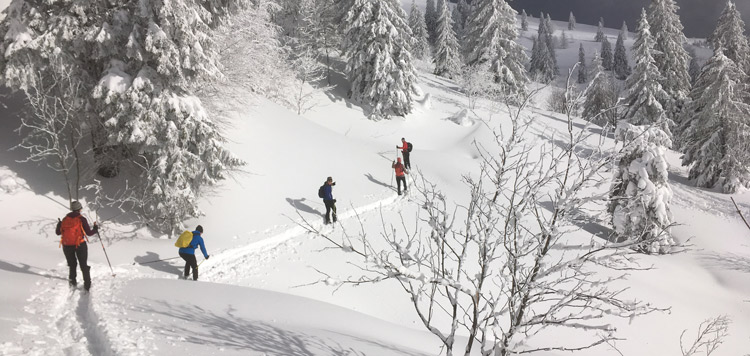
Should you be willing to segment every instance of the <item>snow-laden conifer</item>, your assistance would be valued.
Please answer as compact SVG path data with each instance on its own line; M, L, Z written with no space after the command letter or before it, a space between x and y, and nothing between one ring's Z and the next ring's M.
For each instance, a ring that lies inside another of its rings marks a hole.
M602 65L605 70L609 71L613 69L613 53L612 49L611 44L606 36L601 40L601 53Z
M626 79L631 73L631 68L628 62L628 58L624 42L626 32L621 31L618 37L615 47L613 62L613 71L616 78L622 80Z
M548 83L553 80L556 74L556 68L554 59L554 55L549 46L552 44L551 36L548 29L546 20L544 20L544 16L541 16L537 36L534 41L530 63L529 73L531 77L540 82L544 83Z
M604 25L603 20L599 19L601 20L599 21L597 31L595 35L594 39L596 42L600 42L606 37L604 33Z
M616 233L621 240L634 242L636 249L648 253L668 253L676 243L671 236L670 227L673 223L670 206L673 193L668 180L668 164L665 157L666 149L672 145L669 136L658 127L633 125L627 122L619 122L615 135L624 145L618 156L611 189L608 209L612 217L612 224Z
M578 70L577 81L580 85L588 81L587 71L588 72L585 56L585 52L582 42L579 46Z
M436 5L436 0L427 0L426 4L425 15L425 20L427 28L429 40L432 45L434 43L435 35L435 30L437 21L438 13Z
M603 69L601 58L597 52L591 63L593 78L591 83L586 90L582 116L586 120L601 126L609 125L613 127L616 114L614 110L615 103L615 99L609 74Z
M670 119L676 120L691 88L688 70L689 56L683 46L687 41L683 31L683 26L677 13L679 8L674 0L653 0L649 7L648 20L655 43L653 55L662 78L660 82L663 88L670 96L661 103Z
M301 0L302 7L299 35L299 47L297 51L301 53L308 53L315 59L325 63L326 67L326 76L330 85L331 53L338 47L340 40L338 36L338 30L334 20L335 11L334 10L335 2L332 0Z
M240 164L223 146L223 139L212 117L196 94L198 84L221 75L211 31L228 20L222 16L243 9L243 1L210 2L199 4L191 1L141 2L136 11L129 12L119 2L91 1L78 1L75 6L54 2L15 2L8 8L7 16L0 27L4 40L4 55L0 61L3 83L15 89L27 90L35 85L34 75L46 75L64 68L82 93L75 99L80 103L77 118L92 147L87 151L99 167L91 169L107 176L116 175L122 168L140 179L129 193L143 197L136 202L138 210L150 219L153 227L169 231L184 217L200 215L196 202L205 187L224 179L228 171Z
M527 31L528 29L528 16L524 9L522 10L521 19L521 27L522 31Z
M690 46L687 50L689 55L691 59L689 65L689 72L691 79L691 83L694 85L697 79L701 72L701 66L697 57L697 55L694 47Z
M424 15L416 5L416 1L413 1L409 17L409 26L412 32L413 39L412 48L412 52L415 57L419 59L424 59L429 54L430 50L429 37L426 23Z
M633 50L634 59L637 64L633 72L626 82L627 94L625 101L627 108L624 117L631 125L655 125L662 129L671 138L671 131L672 121L665 115L665 111L661 103L670 98L660 84L662 78L652 54L654 41L651 36L650 27L644 10L640 18Z
M725 56L734 61L741 69L747 73L750 71L750 46L747 38L744 34L745 30L745 24L734 2L730 0L727 3L718 21L715 29L712 34L707 40L715 50L721 48Z
M628 40L629 38L629 29L626 21L623 21L623 23L620 31L624 40Z
M572 30L576 29L576 25L577 25L576 19L572 11L571 11L569 15L568 26L568 30Z
M440 10L437 22L436 33L435 53L433 60L435 67L434 74L451 78L460 72L461 64L461 59L459 49L459 44L453 29L453 21L447 3L443 2L442 8Z
M569 41L566 31L562 31L559 40L559 47L562 49L567 49L569 46Z
M494 73L496 80L501 85L503 94L513 96L525 92L528 81L526 74L525 63L527 59L523 46L516 42L518 35L516 20L517 12L510 7L505 0L476 0L472 5L472 14L469 18L466 30L465 44L466 52L466 63L470 65L480 65L484 63L491 63L490 68Z
M747 77L734 61L725 56L720 47L711 59L706 63L690 95L692 100L686 108L683 121L682 146L684 153L682 164L690 167L689 178L701 187L709 187L720 186L725 193L733 193L742 187L747 187L750 182L750 156L748 152L750 137L750 98L747 93Z
M350 97L371 107L370 117L374 119L387 118L390 114L405 115L411 112L416 86L416 75L412 62L409 44L411 40L411 32L405 18L405 14L396 0L356 0L346 17L347 27L345 41L345 53L348 57L346 71L351 84Z

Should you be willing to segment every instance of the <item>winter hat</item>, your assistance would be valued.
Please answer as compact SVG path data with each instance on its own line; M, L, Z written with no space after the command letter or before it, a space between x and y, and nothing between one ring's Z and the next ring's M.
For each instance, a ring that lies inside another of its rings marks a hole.
M397 162L401 163L399 162L401 162L401 158L399 156L397 159Z
M327 181L332 182L333 180L333 178L329 176L328 178L327 176Z
M82 204L78 201L73 201L70 205L70 210L73 211L81 210L82 208Z
M200 225L199 224L196 228L196 232L197 231L201 233L203 233L203 227Z

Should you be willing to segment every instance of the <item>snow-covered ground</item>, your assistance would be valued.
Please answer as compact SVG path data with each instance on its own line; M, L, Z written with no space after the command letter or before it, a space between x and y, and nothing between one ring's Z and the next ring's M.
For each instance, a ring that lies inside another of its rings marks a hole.
M407 199L397 198L390 165L402 136L413 142L412 165L455 201L461 202L469 195L460 177L477 169L478 156L471 142L490 142L492 128L508 123L509 117L502 106L466 111L468 101L453 82L429 74L429 65L420 63L420 85L423 92L409 117L377 122L364 119L361 108L341 96L347 89L340 87L330 95L319 95L319 106L302 116L269 101L255 97L251 106L234 105L226 131L232 151L249 164L200 203L207 216L185 223L189 227L202 224L210 259L201 264L200 282L177 280L182 268L181 259L141 265L137 263L178 256L173 240L151 236L147 230L137 230L120 216L99 215L85 208L83 213L102 222L103 245L114 269L110 272L101 243L95 237L89 247L94 282L91 294L69 289L66 281L67 267L53 230L57 219L65 214L64 185L51 170L18 161L24 153L8 149L16 144L17 109L10 97L0 113L0 193L0 236L5 250L0 260L0 355L430 355L440 355L440 342L421 327L408 299L394 283L335 288L317 281L325 278L319 271L335 277L355 272L346 253L328 249L329 243L308 233L299 225L305 220L328 233L356 232L361 223L367 231L381 231L381 222L413 217L417 208ZM728 195L692 187L679 163L679 154L670 153L671 183L675 193L672 209L679 225L673 232L678 241L691 243L689 252L671 256L640 256L642 265L654 265L652 270L632 273L627 281L628 294L672 310L627 321L612 320L623 340L616 344L623 355L680 355L680 334L687 329L686 338L693 338L701 321L721 315L731 316L730 334L714 355L742 356L750 353L750 232L736 213ZM557 53L562 73L577 61L579 43L583 43L589 60L600 45L593 41L595 26L579 25L577 30L568 32L570 47ZM322 225L323 204L315 193L326 177L332 175L341 225L332 231ZM535 102L533 131L565 129L564 117L545 111L545 90ZM735 195L740 208L750 217L750 193ZM611 347L604 346L575 355L617 355ZM521 41L528 48L537 29L535 19ZM618 31L609 29L612 44Z

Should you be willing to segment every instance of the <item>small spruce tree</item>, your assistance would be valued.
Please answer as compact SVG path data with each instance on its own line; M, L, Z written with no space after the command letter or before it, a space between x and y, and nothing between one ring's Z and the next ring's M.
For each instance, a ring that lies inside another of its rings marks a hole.
M611 45L606 35L601 42L601 53L602 65L605 70L609 71L613 69L613 54Z
M461 64L458 41L453 29L453 23L450 11L448 7L447 3L443 2L438 17L436 31L436 35L435 54L433 60L435 67L434 74L451 78L460 72Z
M409 26L413 35L412 52L417 59L423 59L430 53L429 37L424 15L416 5L415 1L413 1L409 17Z
M602 42L604 38L606 38L605 34L604 33L604 26L603 19L600 19L597 30L594 40L597 42Z
M572 30L576 29L576 25L577 25L575 16L574 15L572 11L571 11L569 15L568 28L568 30Z
M582 42L579 46L578 72L577 82L580 84L586 83L588 81L587 72L587 66L585 56L585 52Z
M626 79L630 75L631 69L628 62L628 58L625 47L624 42L625 32L621 31L618 37L615 48L613 63L613 71L616 78L622 80Z

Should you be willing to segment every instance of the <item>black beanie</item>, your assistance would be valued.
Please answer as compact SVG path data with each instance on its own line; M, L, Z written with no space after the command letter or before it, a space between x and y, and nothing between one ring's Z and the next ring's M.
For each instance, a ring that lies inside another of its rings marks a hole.
M196 232L197 231L201 233L203 233L203 227L200 225L199 224L196 228Z

